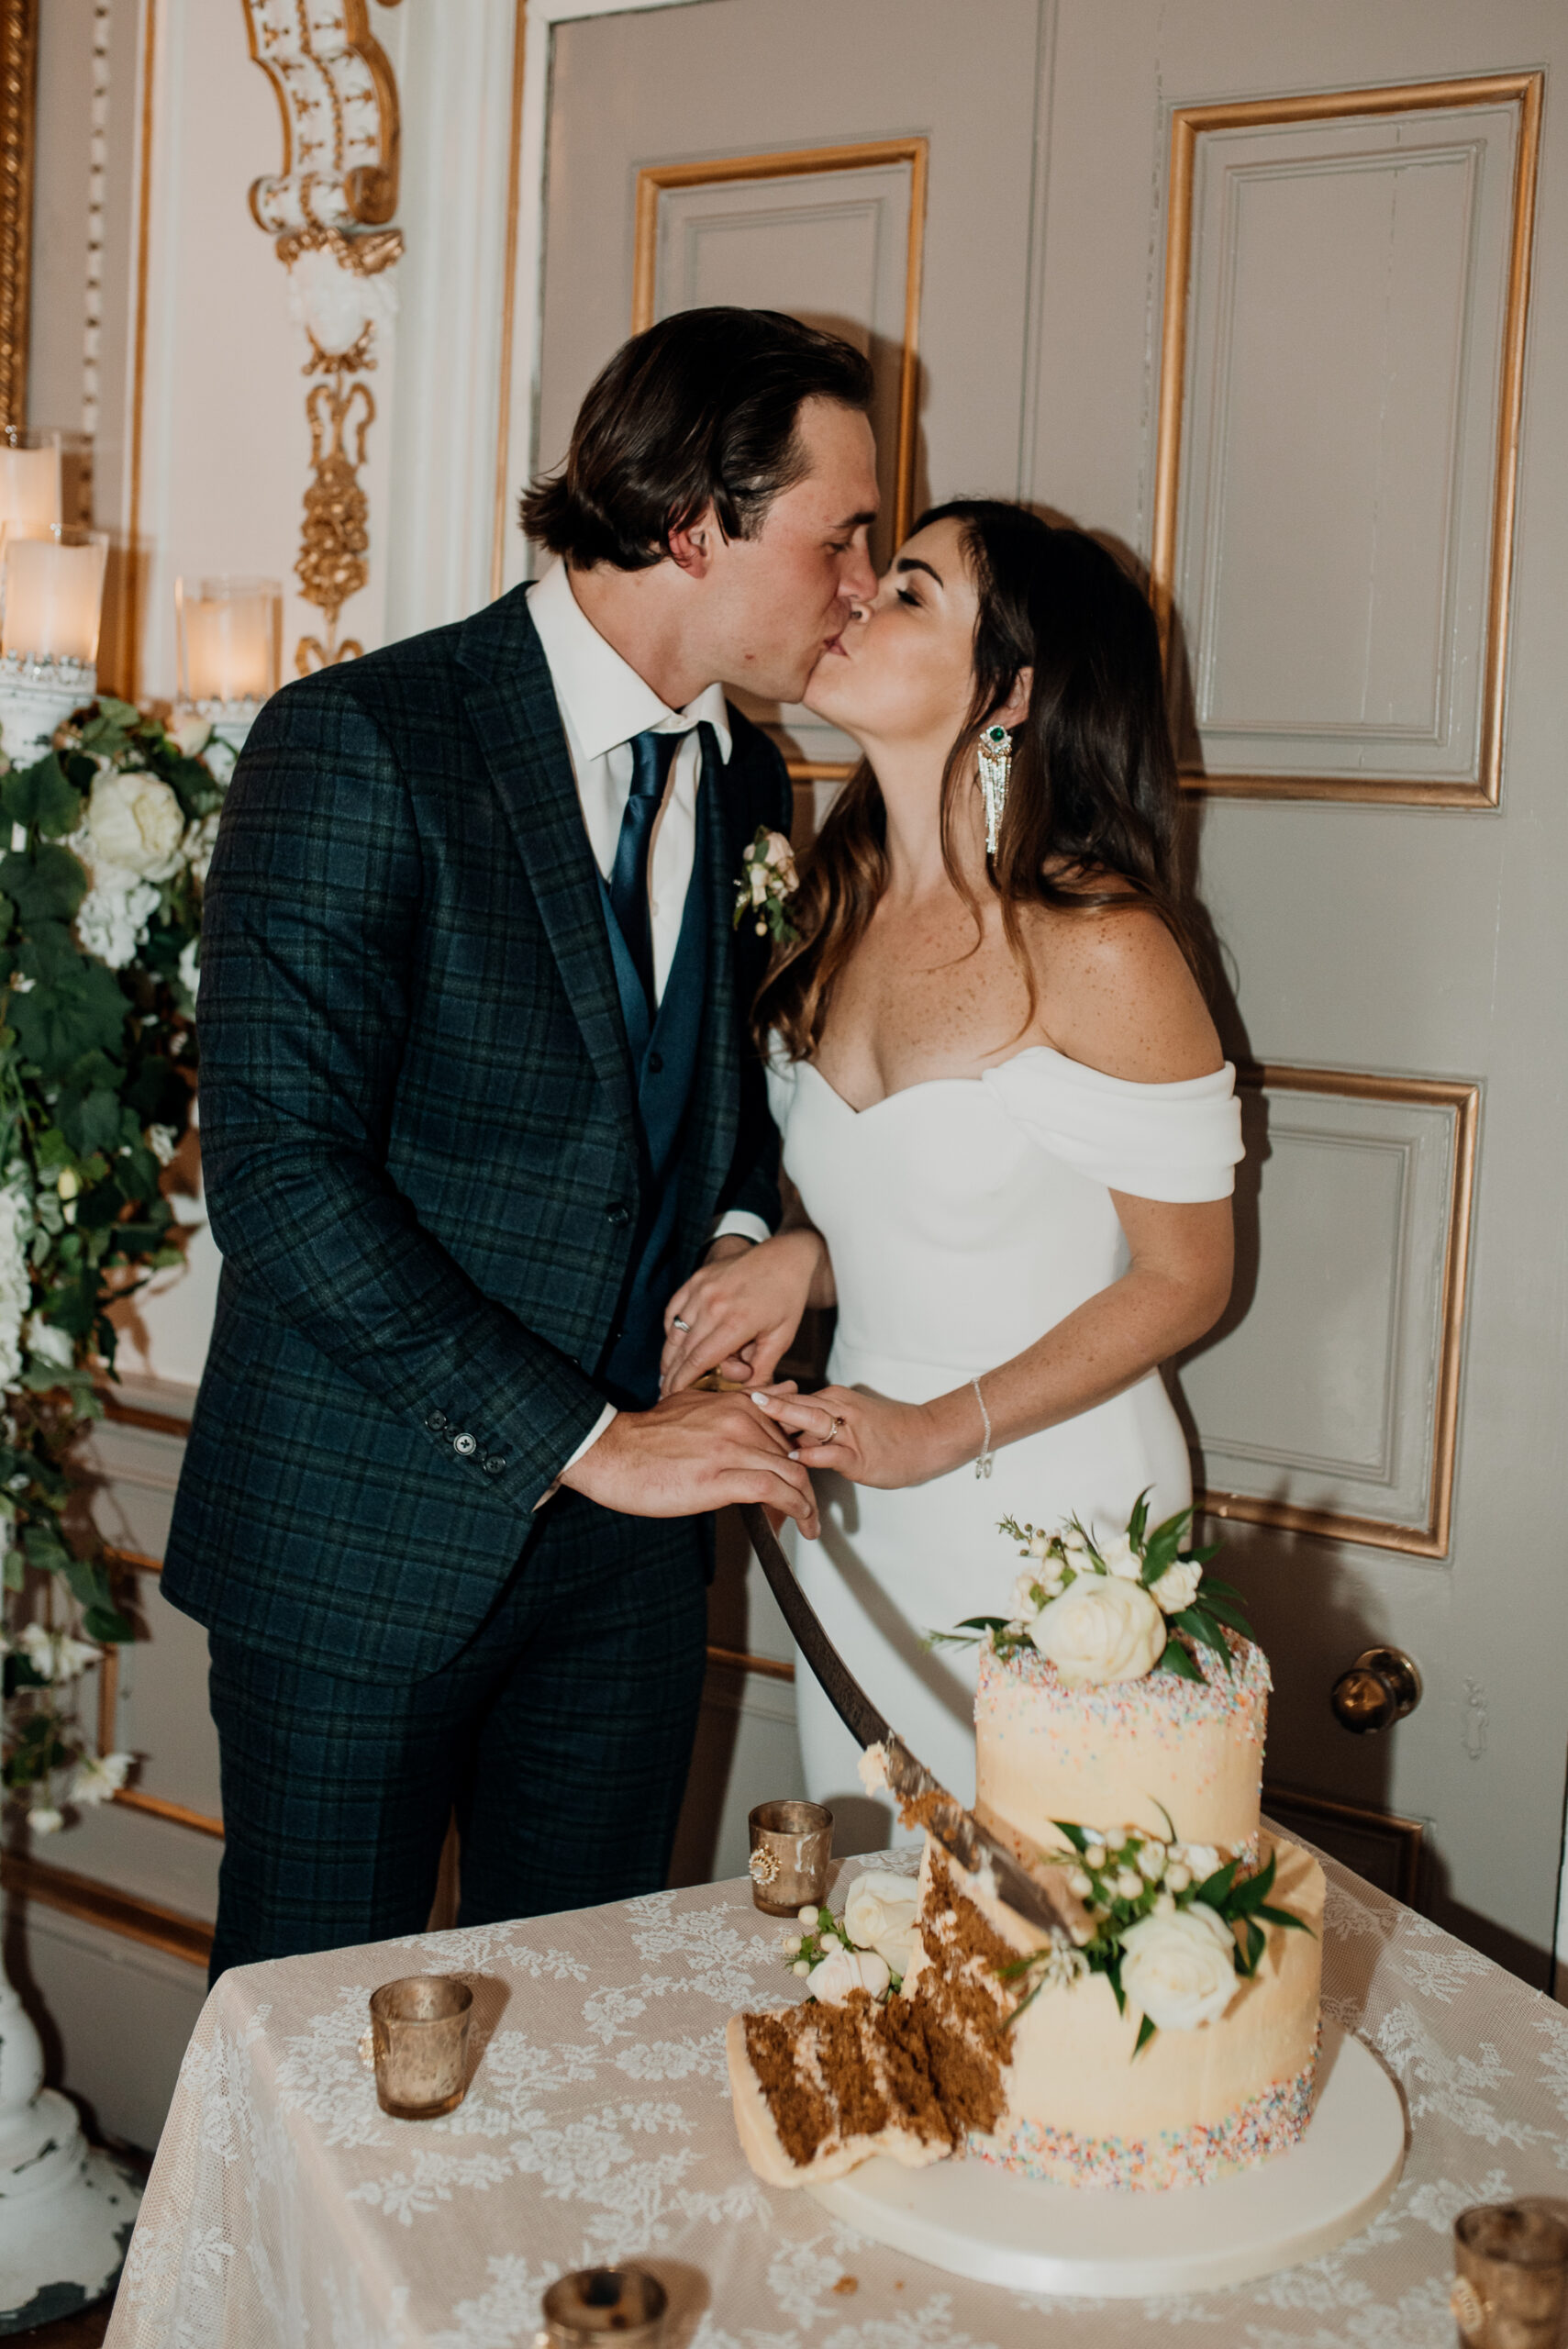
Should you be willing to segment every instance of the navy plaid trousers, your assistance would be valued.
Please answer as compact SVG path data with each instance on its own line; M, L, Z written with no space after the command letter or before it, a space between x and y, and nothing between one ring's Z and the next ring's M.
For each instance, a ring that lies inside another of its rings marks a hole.
M213 1636L210 1698L221 1741L226 1846L210 1979L234 1965L418 1932L428 1920L448 1822L455 1809L462 1842L460 1923L478 1925L623 1898L663 1887L696 1725L706 1663L706 1567L710 1520L635 1520L611 1514L566 1488L556 1497L487 1621L447 1665L416 1683L372 1684L311 1670L226 1637Z

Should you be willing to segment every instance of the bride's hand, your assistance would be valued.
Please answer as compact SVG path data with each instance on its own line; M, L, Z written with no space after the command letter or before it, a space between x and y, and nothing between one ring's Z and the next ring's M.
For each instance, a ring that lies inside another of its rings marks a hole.
M714 1369L733 1381L768 1386L799 1324L824 1253L824 1242L814 1230L798 1228L702 1265L673 1297L665 1311L666 1341L662 1357L662 1392L674 1395Z
M834 1470L855 1483L886 1489L921 1483L951 1464L933 1457L933 1430L926 1408L830 1385L806 1396L785 1388L755 1391L751 1397L758 1408L800 1440L791 1456L810 1469Z

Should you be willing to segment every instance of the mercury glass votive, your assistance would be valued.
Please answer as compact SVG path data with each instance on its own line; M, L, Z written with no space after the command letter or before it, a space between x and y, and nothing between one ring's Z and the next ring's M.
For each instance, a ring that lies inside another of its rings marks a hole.
M466 2043L473 1993L467 1984L450 1976L419 1976L396 1979L380 1987L371 1997L372 2036L378 2102L390 2116L408 2120L438 2118L456 2109L465 2092Z
M1461 2213L1454 2224L1456 2276L1450 2304L1464 2349L1561 2349L1568 2307L1568 2224L1541 2205L1524 2202L1473 2207Z
M659 2279L647 2271L632 2266L575 2271L557 2279L545 2292L542 2304L543 2328L536 2336L536 2349L587 2349L612 2341L627 2349L660 2349L665 2338L666 2293Z
M749 1814L751 1875L754 1906L772 1917L794 1917L803 1905L820 1905L827 1896L834 1818L828 1807L792 1798L762 1803Z

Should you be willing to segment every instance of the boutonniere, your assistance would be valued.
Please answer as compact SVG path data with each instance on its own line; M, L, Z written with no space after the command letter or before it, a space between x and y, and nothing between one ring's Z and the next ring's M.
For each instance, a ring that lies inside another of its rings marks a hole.
M789 841L784 834L760 826L743 856L741 872L737 882L732 927L738 929L747 913L753 914L756 935L764 936L770 931L779 944L795 943L800 936L785 912L785 904L799 888L799 878Z

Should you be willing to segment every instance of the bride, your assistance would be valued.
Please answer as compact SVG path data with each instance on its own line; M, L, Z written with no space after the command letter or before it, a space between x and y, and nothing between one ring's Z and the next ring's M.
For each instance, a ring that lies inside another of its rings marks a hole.
M1069 1514L1112 1533L1149 1486L1152 1522L1191 1501L1186 1445L1157 1367L1211 1328L1230 1291L1232 1168L1242 1153L1233 1082L1199 988L1174 850L1176 792L1153 618L1138 589L1097 542L1006 503L973 500L932 509L811 676L806 704L856 740L864 760L829 814L786 909L798 938L777 951L754 1013L797 1210L766 1245L696 1273L671 1301L663 1370L668 1393L715 1367L754 1385L758 1407L793 1434L818 1487L822 1534L796 1550L799 1577L843 1658L908 1744L964 1802L973 1795L973 1658L922 1642L967 1615L1005 1613L1018 1564L996 1525L1004 1515L1050 1529ZM795 1687L807 1791L846 1807L859 1798L855 1746L804 1666ZM828 1386L807 1396L773 1375L808 1304L838 1306ZM981 752L1005 793L990 853Z

